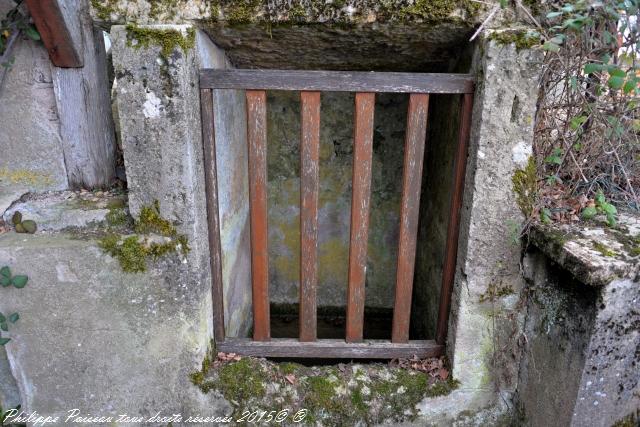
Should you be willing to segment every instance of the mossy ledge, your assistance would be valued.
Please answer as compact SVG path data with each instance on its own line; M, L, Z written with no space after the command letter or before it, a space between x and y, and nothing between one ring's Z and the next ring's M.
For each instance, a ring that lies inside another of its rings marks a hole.
M263 359L247 357L231 362L213 361L213 356L209 356L202 362L202 370L189 375L192 383L206 393L215 390L222 394L234 407L234 417L249 407L261 410L288 410L291 415L302 409L308 410L303 424L319 424L328 426L351 425L364 422L368 425L386 422L401 422L414 420L418 414L415 406L425 398L446 395L459 386L458 381L451 378L440 380L421 372L378 363L365 365L347 364L328 366L304 366L293 362L276 363Z
M489 39L492 40L501 45L515 44L517 52L524 49L530 49L533 47L541 44L541 37L539 33L531 30L505 30L503 31L496 31L489 34Z
M177 48L181 48L184 53L194 48L195 44L195 29L191 27L186 30L186 35L181 31L174 29L160 29L156 28L140 27L133 24L126 25L127 35L127 45L138 48L142 47L147 48L151 46L161 46L161 55L166 58L170 56ZM134 45L134 40L138 42Z
M159 204L156 200L153 206L142 207L139 219L134 221L134 230L137 234L123 236L119 233L116 233L114 228L128 223L128 219L116 210L111 210L107 218L110 231L98 242L102 250L118 260L123 270L128 273L146 272L148 261L157 259L170 253L181 252L184 256L189 252L188 239L183 235L178 234L176 228L167 220L161 217L159 213ZM159 237L154 239L152 235Z

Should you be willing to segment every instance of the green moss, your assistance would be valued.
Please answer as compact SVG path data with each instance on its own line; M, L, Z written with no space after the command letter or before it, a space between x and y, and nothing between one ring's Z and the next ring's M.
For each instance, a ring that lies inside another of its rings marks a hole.
M147 260L154 260L179 250L185 255L190 251L187 236L179 235L173 225L167 220L161 217L159 213L159 205L157 201L151 206L146 206L141 209L140 217L135 222L134 230L138 233L123 239L112 230L99 241L99 246L106 252L118 260L124 272L131 273L142 272L146 271ZM130 219L123 209L111 209L107 216L107 222L110 228L129 224ZM145 235L155 233L169 238L168 241L160 243L154 242L145 245L140 235Z
M114 227L126 225L129 221L129 217L126 212L123 208L110 208L106 216L106 220L108 225Z
M225 17L227 22L232 25L252 23L257 20L257 9L261 4L261 0L224 0L220 4L225 12Z
M537 176L535 159L531 156L528 160L526 167L523 169L516 170L512 178L513 190L516 196L516 202L522 212L526 217L530 217L533 213L534 208L537 200Z
M127 45L131 46L147 48L151 46L161 46L161 55L166 58L170 56L177 48L181 48L185 53L195 46L195 29L189 28L185 37L181 31L172 29L160 29L139 27L133 24L126 25L127 35ZM134 45L132 40L136 40L138 43Z
M116 6L117 4L117 0L91 0L91 4L96 12L96 16L103 21L107 21L111 19L111 15L113 12L117 12Z
M249 358L244 358L239 361L223 365L219 371L220 380L219 384L220 390L226 399L235 402L242 402L252 397L261 398L265 396L265 385L269 380L261 365L253 359Z
M440 382L436 382L428 388L426 393L428 397L434 397L447 395L459 387L460 383L459 381L454 379L450 377L448 380Z
M99 246L106 252L118 260L123 271L130 273L141 272L146 271L146 258L148 254L147 249L139 241L138 236L131 236L126 238L120 242L120 236L114 234L110 234L99 240Z
M499 31L491 33L489 39L503 45L515 44L517 50L528 49L540 44L541 39L539 34L531 31L517 30L508 30L506 31Z
M453 12L458 8L465 10L469 14L474 15L479 9L478 5L473 2L469 1L443 0L416 0L412 5L404 7L400 9L400 17L416 17L429 22L438 21L444 21L450 19Z
M175 12L179 5L177 0L147 0L150 4L150 9L149 16L154 19L159 17L160 15L165 14L169 15L168 17L172 18L175 17Z
M615 257L616 253L616 252L612 250L605 245L599 242L592 242L592 244L595 250L596 250L604 256L607 257Z
M156 200L152 206L145 206L141 208L139 219L136 222L135 227L135 231L142 234L154 233L170 237L176 235L176 229L169 221L161 217L159 211L159 202Z
M479 302L481 303L486 301L490 301L492 302L499 298L510 295L516 293L511 285L503 285L491 282L488 287L487 291L479 296Z
M626 416L616 421L611 427L637 427L640 422L640 408L634 414L633 412Z

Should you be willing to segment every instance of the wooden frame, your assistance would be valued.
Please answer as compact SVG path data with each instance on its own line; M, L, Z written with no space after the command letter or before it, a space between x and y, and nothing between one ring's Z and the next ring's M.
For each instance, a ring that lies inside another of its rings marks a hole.
M217 349L224 352L266 357L360 358L434 357L443 354L456 264L460 214L473 101L473 80L469 75L439 74L255 70L217 70L205 69L201 71L201 100L209 233L213 282L214 326ZM301 102L301 214L300 331L298 339L271 339L270 332L268 280L266 126L266 90L300 90ZM349 279L347 291L347 319L344 340L317 340L316 296L318 283L317 261L320 123L321 91L356 91L354 111L354 155L349 262ZM225 338L223 293L217 185L216 181L214 115L212 97L213 89L242 89L246 91L249 171L254 339ZM368 235L375 92L397 92L410 94L405 142L398 264L391 340L363 340L367 243ZM418 226L418 215L430 93L461 95L459 137L455 157L454 176L436 336L434 340L408 340Z

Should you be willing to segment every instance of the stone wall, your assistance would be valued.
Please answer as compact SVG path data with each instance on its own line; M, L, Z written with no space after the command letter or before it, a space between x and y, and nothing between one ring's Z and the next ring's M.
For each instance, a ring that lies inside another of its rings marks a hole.
M522 343L525 350L519 373L519 383L516 400L521 424L534 426L554 424L575 426L592 425L610 426L628 417L630 425L638 420L637 410L640 406L640 375L637 368L640 363L640 314L637 309L640 298L640 216L620 213L618 227L608 228L603 221L597 220L585 225L533 226L532 235L533 247L528 250L524 259L524 274L528 281L527 316Z

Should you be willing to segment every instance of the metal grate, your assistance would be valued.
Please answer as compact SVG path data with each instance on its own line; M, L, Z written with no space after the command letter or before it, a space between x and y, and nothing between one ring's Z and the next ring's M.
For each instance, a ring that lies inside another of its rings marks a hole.
M207 191L207 204L213 281L214 327L217 347L220 351L267 357L361 358L428 357L442 355L446 336L451 293L455 272L459 226L473 99L473 78L465 74L435 74L268 70L220 70L202 69L200 75L201 105ZM300 330L298 339L270 339L267 222L267 135L266 90L300 91L301 101L301 229ZM320 125L320 91L338 91L355 92L353 184L345 340L317 340L316 293L318 281L318 263L317 259ZM254 334L252 339L226 338L224 329L223 292L216 173L213 89L244 89L246 94L249 173ZM363 340L367 246L369 222L373 129L376 92L410 93L405 140L401 211L394 311L391 340ZM419 205L430 93L461 95L460 126L455 161L450 215L447 236L436 337L432 340L408 340L417 237Z

